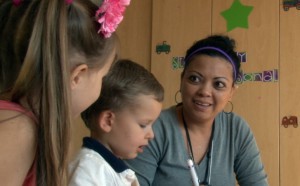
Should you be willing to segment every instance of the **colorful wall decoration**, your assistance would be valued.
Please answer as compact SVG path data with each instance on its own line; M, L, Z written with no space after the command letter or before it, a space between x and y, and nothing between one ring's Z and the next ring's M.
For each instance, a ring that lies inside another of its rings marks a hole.
M239 27L242 28L248 28L248 17L254 8L251 6L246 6L242 4L241 4L240 0L234 0L234 1L230 8L220 13L226 19L227 23L227 32Z
M277 82L279 79L279 74L278 69L274 69L272 70L265 70L261 72L245 72L241 71L241 72L237 78L237 83L240 84L244 83L245 82ZM171 65L173 70L180 70L184 68L184 57L173 57L172 60ZM237 52L237 55L243 63L247 62L247 53L245 52Z
M156 53L159 54L163 52L167 54L171 51L171 46L166 43L168 42L164 41L160 44L157 44L156 47Z
M237 78L237 83L240 84L244 83L245 82L259 82L257 81L264 82L277 82L279 80L279 76L278 69L273 69L275 70L266 70L262 72L248 73L249 72L245 73L244 74L243 70Z
M287 11L291 8L296 7L297 10L300 10L300 0L283 0L283 8L286 12Z
M247 53L245 52L237 52L237 55L242 63L248 62L247 61Z

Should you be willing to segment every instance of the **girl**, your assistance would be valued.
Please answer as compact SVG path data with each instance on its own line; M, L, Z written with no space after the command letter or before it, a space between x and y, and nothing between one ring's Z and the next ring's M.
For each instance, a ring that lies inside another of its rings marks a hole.
M89 0L53 0L49 1L27 0L15 0L13 1L1 1L0 8L0 100L0 165L0 179L2 185L51 185L56 186L67 185L67 168L71 126L72 120L97 99L100 93L102 78L108 71L116 56L116 37L113 33L122 18L125 7L129 4L129 0L115 1L113 5L109 0L106 0L100 8ZM112 10L119 11L112 14Z

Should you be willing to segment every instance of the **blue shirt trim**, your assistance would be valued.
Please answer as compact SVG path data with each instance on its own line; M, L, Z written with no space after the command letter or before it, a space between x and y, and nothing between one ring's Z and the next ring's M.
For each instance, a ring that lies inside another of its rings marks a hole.
M84 137L83 140L83 144L82 146L90 149L95 151L100 154L113 169L118 173L120 173L124 171L128 168L124 162L124 161L119 158L118 158L102 144L96 140L90 137Z

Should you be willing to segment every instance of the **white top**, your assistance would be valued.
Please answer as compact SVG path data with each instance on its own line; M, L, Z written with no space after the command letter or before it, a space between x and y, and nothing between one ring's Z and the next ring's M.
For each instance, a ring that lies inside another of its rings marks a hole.
M70 175L69 186L139 186L135 173L130 168L126 167L122 160L116 157L103 146L100 143L100 150L83 147L76 156L75 160L70 163L69 167L69 171ZM89 138L86 140L94 140Z

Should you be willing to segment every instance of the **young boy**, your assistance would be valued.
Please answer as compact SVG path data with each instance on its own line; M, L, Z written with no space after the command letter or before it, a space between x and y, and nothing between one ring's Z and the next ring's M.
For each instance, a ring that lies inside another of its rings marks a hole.
M160 113L162 108L162 103L164 96L164 91L161 85L152 74L140 65L129 60L121 60L116 62L109 73L103 79L101 95L97 101L81 114L86 126L91 130L91 136L83 138L83 146L76 158L70 165L70 180L69 184L73 186L79 185L90 186L88 185L115 186L139 185L135 173L126 166L122 159L132 159L136 157L138 153L142 153L143 149L154 136L152 129L152 125Z

